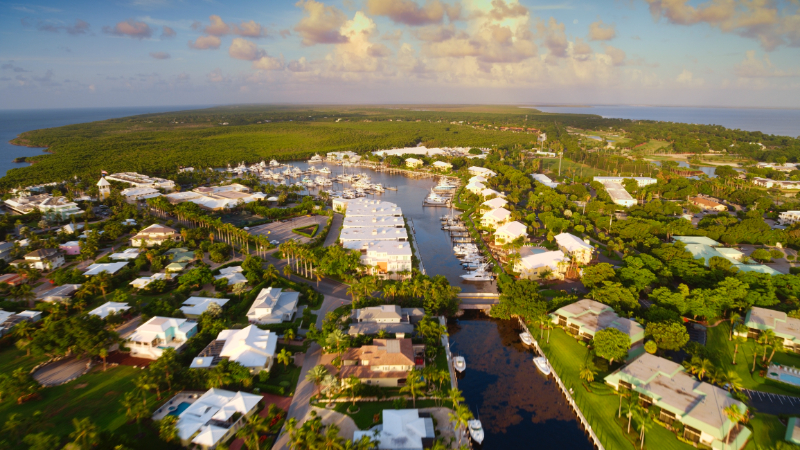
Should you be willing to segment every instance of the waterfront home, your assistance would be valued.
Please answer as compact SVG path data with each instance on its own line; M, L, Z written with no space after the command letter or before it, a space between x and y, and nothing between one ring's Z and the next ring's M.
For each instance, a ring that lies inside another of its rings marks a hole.
M401 272L406 272L410 273L412 269L412 251L409 242L383 241L377 241L374 245L370 245L361 256L361 263L370 268L371 273L389 277L390 278L395 277Z
M68 220L74 215L78 215L83 213L76 203L68 200L64 197L50 197L39 203L38 208L44 218L50 221L59 221Z
M619 317L611 306L589 299L584 299L560 308L550 315L553 320L571 334L588 342L592 340L597 332L609 328L614 328L629 336L631 343L631 348L629 352L629 357L637 356L643 352L643 342L645 335L644 327L631 319Z
M553 278L563 280L569 264L568 259L562 251L549 251L539 248L523 247L520 251L521 258L514 266L514 272L520 273L520 278L525 279L537 280L541 278Z
M591 262L594 249L593 247L576 236L568 233L561 233L555 236L555 240L560 250L571 257L573 261L582 264L587 264Z
M231 267L220 269L220 275L215 276L214 279L219 280L224 278L228 280L228 286L234 286L238 284L245 284L248 282L247 278L243 275L243 268L240 266L235 266Z
M181 240L181 236L175 229L159 224L152 224L139 232L131 238L131 245L134 247L149 247L159 245L168 240Z
M657 183L657 179L648 177L632 177L610 176L595 176L593 180L604 184L610 182L622 184L626 179L632 179L636 181L639 187L643 187L649 185Z
M97 316L102 319L106 319L109 315L116 314L120 314L130 309L130 307L127 303L119 302L106 302L106 303L95 309L89 312L88 314Z
M243 392L234 392L220 389L212 388L198 398L196 394L179 394L171 400L167 408L172 410L169 414L178 416L176 427L178 436L183 446L197 449L208 450L216 448L218 444L223 443L232 438L250 416L257 413L262 396ZM160 419L165 416L164 411L158 410L154 416Z
M487 212L482 215L481 221L481 225L488 228L495 229L509 221L511 217L511 213L507 210L503 208L498 208Z
M369 200L364 198L350 199L334 198L332 204L332 208L336 211L344 214L349 217L354 217L358 216L371 217L391 216L402 217L402 210L396 204L377 200Z
M413 168L418 168L423 166L424 162L424 161L414 158L407 158L406 160L405 158L405 163L406 167Z
M793 225L800 222L800 211L786 211L780 213L778 221L780 225L785 226Z
M785 312L778 311L754 306L746 313L744 324L749 329L747 337L756 339L764 330L772 330L776 336L783 339L783 343L785 348L796 353L800 353L800 319L788 317Z
M0 241L0 260L8 262L12 261L13 259L12 253L14 249L14 245L13 242Z
M555 182L545 175L543 174L533 174L531 175L533 179L533 180L541 184L551 188L555 189L559 183Z
M50 303L56 302L58 303L65 302L69 302L82 285L83 284L63 284L65 285L58 286L41 293L37 296L37 300Z
M80 254L80 245L79 241L70 241L59 245L59 249L63 251L67 255L73 256Z
M353 435L353 441L356 442L364 436L379 441L377 448L381 450L423 450L432 446L435 439L435 430L433 420L429 413L421 413L416 409L403 409L399 410L385 409L382 413L382 424L365 431L355 431Z
M137 278L128 284L132 286L137 289L145 289L151 282L159 280L167 280L167 274L163 273L155 273L150 276Z
M138 256L140 252L140 248L129 248L120 252L109 255L110 259L115 260L130 260L134 259Z
M480 176L488 179L497 176L495 172L489 169L482 167L472 166L467 169L469 173L474 176Z
M495 197L495 198L500 197L505 197L505 194L489 188L487 188L480 191L479 195L485 199L489 199Z
M238 363L249 369L251 373L256 374L264 370L269 371L273 365L278 338L274 332L260 329L256 326L250 325L242 329L230 329L221 331L213 341L192 360L190 368L210 368L215 366L223 359Z
M185 317L191 319L197 319L207 310L212 303L222 308L229 300L224 298L218 298L196 297L192 296L185 301L180 309L184 314Z
M635 205L639 202L631 196L620 182L612 181L601 181L606 191L614 203L624 207L630 207ZM607 178L605 177L595 177L595 181L598 178Z
M299 300L299 292L285 292L278 288L270 287L261 290L248 311L246 316L250 324L272 324L291 321L294 315L297 311L297 304Z
M127 345L131 351L131 356L157 360L166 348L174 348L177 353L181 351L187 340L197 333L197 323L186 319L181 319L155 316L139 327L135 331L128 339Z
M452 170L452 164L442 161L436 161L432 163L432 167L436 170L446 172Z
M473 181L475 182L470 182L466 185L465 189L470 192L476 195L478 195L484 190L488 187L482 182L478 181Z
M149 187L135 187L131 188L127 188L119 192L128 202L133 202L141 200L145 200L151 198L162 196L162 194L159 190Z
M351 241L408 241L408 234L405 228L395 228L397 227L382 228L378 227L372 228L360 227L362 228L345 228L341 230L339 240L343 243Z
M118 271L127 266L128 262L118 262L114 263L94 264L89 266L84 274L86 276L92 276L97 275L103 272L106 272L112 275L116 274Z
M670 426L677 423L683 424L682 438L696 444L701 444L717 449L724 448L738 450L744 446L751 434L750 430L743 425L732 421L723 410L732 406L744 415L748 412L745 404L733 398L728 391L705 382L701 382L689 375L681 365L645 352L627 365L607 376L604 381L618 391L627 390L639 393L639 404L648 408L653 405L660 409L658 420Z
M424 366L424 345L414 345L409 337L402 339L374 339L372 345L365 345L359 348L351 348L342 355L343 365L339 374L343 380L355 375L363 384L387 387L398 387L404 385L409 371L415 368Z
M424 317L424 310L420 308L402 308L396 305L381 305L379 306L362 308L353 310L351 315L352 321L349 329L348 334L352 336L363 335L373 335L382 330L388 333L396 335L401 332L403 336L413 334L414 328L414 324Z
M170 191L174 189L175 186L174 181L156 177L151 177L133 172L124 172L109 175L105 177L108 180L122 182L136 187L145 188L158 188Z
M38 206L47 199L51 198L50 194L28 195L21 193L15 198L10 198L4 201L5 205L10 209L21 214L26 214L38 210Z
M32 323L37 322L41 319L42 311L32 311L28 310L17 313L12 313L0 310L0 337L4 336L12 332L13 328L18 324L24 321L27 321Z
M500 226L494 234L495 241L495 245L499 246L504 244L513 242L522 237L524 243L527 238L527 227L523 224L517 221L512 221Z
M705 211L717 211L719 212L726 211L729 209L725 205L709 199L701 197L689 197L688 199L689 203L699 207Z
M405 227L405 223L403 217L385 216L375 216L371 217L367 216L346 216L343 221L342 228L373 228L377 227L386 228L390 227L403 228Z
M501 197L496 197L482 203L480 206L480 210L483 211L491 210L505 207L508 203L508 201Z
M64 264L64 254L59 250L55 249L43 248L29 253L24 256L24 261L16 261L11 264L14 265L26 264L35 269L42 271L48 271L56 269Z

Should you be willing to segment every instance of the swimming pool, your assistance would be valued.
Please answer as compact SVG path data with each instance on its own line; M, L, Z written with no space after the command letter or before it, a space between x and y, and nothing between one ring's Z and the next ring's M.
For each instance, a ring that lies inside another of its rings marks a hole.
M169 412L168 415L174 416L178 416L184 411L192 404L188 402L183 402L179 404L178 404L173 411Z
M792 375L785 373L781 373L778 377L780 381L797 386L800 386L800 377Z

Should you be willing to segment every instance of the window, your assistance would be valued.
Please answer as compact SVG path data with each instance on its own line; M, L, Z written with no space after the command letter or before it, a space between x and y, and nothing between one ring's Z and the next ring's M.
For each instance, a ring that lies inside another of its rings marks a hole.
M752 338L753 339L757 339L760 335L760 330L752 328L749 328L747 338L748 336L748 339Z
M669 425L673 424L676 419L676 415L673 413L669 411L662 409L661 410L659 420Z
M561 326L566 326L567 322L566 316L558 315L558 324Z
M621 380L619 382L619 386L626 389L631 390L633 389L633 387L631 383Z
M640 405L646 408L650 407L653 403L653 399L650 397L640 393L639 398Z
M684 433L684 438L692 442L696 443L700 441L701 433L700 431L691 427L687 426L685 426Z

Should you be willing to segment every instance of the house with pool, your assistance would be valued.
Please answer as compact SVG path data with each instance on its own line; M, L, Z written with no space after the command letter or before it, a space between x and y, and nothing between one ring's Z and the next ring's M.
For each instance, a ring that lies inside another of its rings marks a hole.
M187 341L197 333L197 323L183 319L155 316L139 327L135 331L128 339L127 345L130 349L131 356L155 360L161 357L166 348L174 348L178 353L182 350Z
M747 414L747 405L733 398L728 391L708 383L699 381L687 373L681 365L674 362L648 353L644 353L627 365L617 370L605 378L605 382L618 391L634 391L638 393L640 405L651 411L655 410L659 421L674 430L678 430L682 438L696 444L706 445L714 449L725 449L738 450L744 447L751 434L750 430L740 423L733 422L727 415L724 409L733 406L743 414Z

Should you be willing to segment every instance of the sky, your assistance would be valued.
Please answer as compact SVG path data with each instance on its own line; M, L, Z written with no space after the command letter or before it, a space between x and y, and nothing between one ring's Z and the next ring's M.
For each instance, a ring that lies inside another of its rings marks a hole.
M800 0L541 0L315 0L285 1L157 0L41 1L30 3L0 2L0 109L261 103L417 104L421 103L492 104L617 104L768 107L800 107Z

